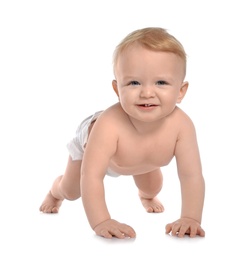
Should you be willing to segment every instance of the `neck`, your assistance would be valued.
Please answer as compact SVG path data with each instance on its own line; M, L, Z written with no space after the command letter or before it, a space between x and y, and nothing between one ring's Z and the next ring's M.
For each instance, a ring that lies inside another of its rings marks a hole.
M136 119L129 116L128 117L131 123L134 128L138 133L138 134L143 135L151 134L157 131L161 128L164 123L166 119L167 118L163 118L152 122L145 122L137 120Z

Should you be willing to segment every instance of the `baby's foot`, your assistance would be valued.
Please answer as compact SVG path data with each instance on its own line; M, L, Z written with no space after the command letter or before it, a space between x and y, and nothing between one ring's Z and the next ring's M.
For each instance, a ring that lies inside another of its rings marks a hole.
M58 213L60 207L62 203L62 200L57 200L59 199L54 198L50 191L49 192L46 196L46 197L43 202L39 209L41 211L44 213Z
M147 199L142 197L140 197L142 204L148 213L160 213L164 211L164 208L160 201L156 198L157 197L151 199Z

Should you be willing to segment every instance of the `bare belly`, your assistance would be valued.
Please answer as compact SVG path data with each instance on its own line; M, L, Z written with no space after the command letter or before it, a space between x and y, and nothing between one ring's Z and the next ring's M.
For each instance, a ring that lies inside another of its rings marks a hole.
M138 175L143 174L154 171L155 170L161 167L168 165L172 158L166 162L158 164L152 163L144 163L138 164L131 166L123 166L119 165L112 160L110 161L109 168L114 172L123 175Z

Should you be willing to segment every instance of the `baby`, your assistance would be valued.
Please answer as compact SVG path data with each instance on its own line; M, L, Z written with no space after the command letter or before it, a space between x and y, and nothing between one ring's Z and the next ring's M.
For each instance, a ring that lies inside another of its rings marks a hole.
M45 213L57 213L64 199L75 200L81 197L87 217L91 227L97 235L107 238L123 238L136 236L134 229L111 218L106 204L103 179L107 175L117 176L122 175L132 175L142 204L148 212L159 213L165 210L157 196L162 187L163 179L160 167L167 166L174 156L177 164L179 180L181 185L182 203L180 219L166 225L166 233L182 237L187 234L191 237L199 236L204 237L205 233L201 226L201 221L204 202L205 187L195 129L192 121L177 105L184 97L188 88L188 82L184 81L186 72L186 54L181 43L164 29L151 27L137 30L129 34L116 48L114 54L114 79L112 83L113 88L120 101L103 111L97 112L83 121L77 129L76 136L68 145L70 155L65 173L56 179L39 210Z

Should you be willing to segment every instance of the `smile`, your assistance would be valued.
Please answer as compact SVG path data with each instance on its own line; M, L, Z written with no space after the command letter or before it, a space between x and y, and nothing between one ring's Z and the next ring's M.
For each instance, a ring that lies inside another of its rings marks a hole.
M138 104L137 107L142 111L151 111L157 108L159 106L155 104L146 103L148 104Z
M156 106L158 105L152 104L140 104L137 106L148 107Z

